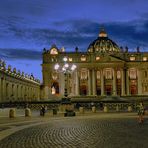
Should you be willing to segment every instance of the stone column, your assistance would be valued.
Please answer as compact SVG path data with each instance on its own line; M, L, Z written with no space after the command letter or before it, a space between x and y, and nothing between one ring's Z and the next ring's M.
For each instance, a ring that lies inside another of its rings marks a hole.
M18 92L19 94L19 87L17 83L16 86L16 93L15 91L16 95L16 100L19 101L19 97Z
M47 99L51 98L52 96L51 92L51 88L52 74L52 70L50 69L45 69L43 73L43 77L44 91L44 98Z
M22 96L21 92L22 94L21 85L19 85L19 90L18 95L20 96L18 96L20 99L21 102L22 100L21 101Z
M2 90L3 92L2 101L6 101L6 80L5 79L1 80L3 81L2 86L3 84L2 88L3 86Z
M28 96L27 92L28 94L27 86L25 86L24 95L24 100L27 101L28 101Z
M116 85L117 73L116 69L114 69L113 72L113 95L116 96L117 94L117 90L116 87L117 89Z
M91 86L92 82L91 84L92 80L92 70L90 69L88 69L88 95L91 95L92 93L91 89L92 91L92 84Z
M103 69L101 69L101 96L104 96L104 76Z
M70 84L71 90L70 95L73 96L74 96L75 92L75 84L76 80L74 71L71 75L70 80Z
M64 74L63 73L59 73L59 91L60 95L62 95L63 97L64 93Z
M33 100L32 93L32 88L31 86L29 91L30 95L30 100ZM38 97L38 90L36 90L37 95Z
M142 88L141 75L141 70L139 68L137 71L138 83L138 95L141 95L142 93Z
M76 86L75 91L75 95L79 95L80 91L79 93L80 89L80 85L79 78L78 71L77 69L75 73L76 79L75 88Z
M46 86L44 88L44 97L45 99L49 99L49 88L50 87Z
M17 99L17 91L16 84L13 84L13 97L16 102Z
M9 83L7 89L8 87L7 92L8 92L8 96L9 100L12 100L12 83Z
M22 102L24 99L24 88L22 84L21 89L21 97L22 101L21 99Z
M93 68L92 73L92 94L95 95L96 95L96 72Z
M124 96L125 96L125 72L123 68L121 71L121 87L122 91L121 89L121 95Z
M131 94L129 92L129 73L127 68L126 71L126 95L127 95Z
M38 88L38 99L39 101L41 97L39 96L41 96L40 91L40 85Z

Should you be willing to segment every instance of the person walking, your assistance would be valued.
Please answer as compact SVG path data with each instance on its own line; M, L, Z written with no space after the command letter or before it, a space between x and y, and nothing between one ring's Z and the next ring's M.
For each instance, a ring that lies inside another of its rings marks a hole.
M144 113L144 106L142 102L138 105L138 113L139 117L138 120L139 123L143 123L144 121L144 117L143 119Z

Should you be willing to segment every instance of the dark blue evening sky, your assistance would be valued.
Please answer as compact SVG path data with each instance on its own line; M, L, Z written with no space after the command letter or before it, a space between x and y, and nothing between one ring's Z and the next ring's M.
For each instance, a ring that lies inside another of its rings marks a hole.
M51 44L56 44L59 48L64 47L68 51L72 51L77 45L82 51L86 50L90 42L97 38L99 29L103 24L108 34L109 38L115 41L118 45L123 47L128 46L130 50L134 51L137 46L141 46L140 47L142 51L148 51L148 1L146 0L103 0L86 0L82 1L78 0L0 0L0 58L5 60L7 64L9 64L18 69L27 73L33 73L35 77L37 77L42 80L41 68L42 58L42 50L44 47L48 49L50 48Z

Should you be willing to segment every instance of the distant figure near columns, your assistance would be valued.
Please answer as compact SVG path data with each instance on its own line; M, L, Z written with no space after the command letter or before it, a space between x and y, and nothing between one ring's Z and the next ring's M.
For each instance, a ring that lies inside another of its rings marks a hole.
M9 118L13 118L16 117L16 110L13 108L14 109L10 109L9 112Z

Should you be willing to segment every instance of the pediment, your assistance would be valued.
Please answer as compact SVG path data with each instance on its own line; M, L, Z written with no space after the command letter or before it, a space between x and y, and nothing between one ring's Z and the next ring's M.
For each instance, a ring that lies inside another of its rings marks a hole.
M102 59L102 61L107 62L124 62L124 58L123 60L122 58L110 55L105 55Z

